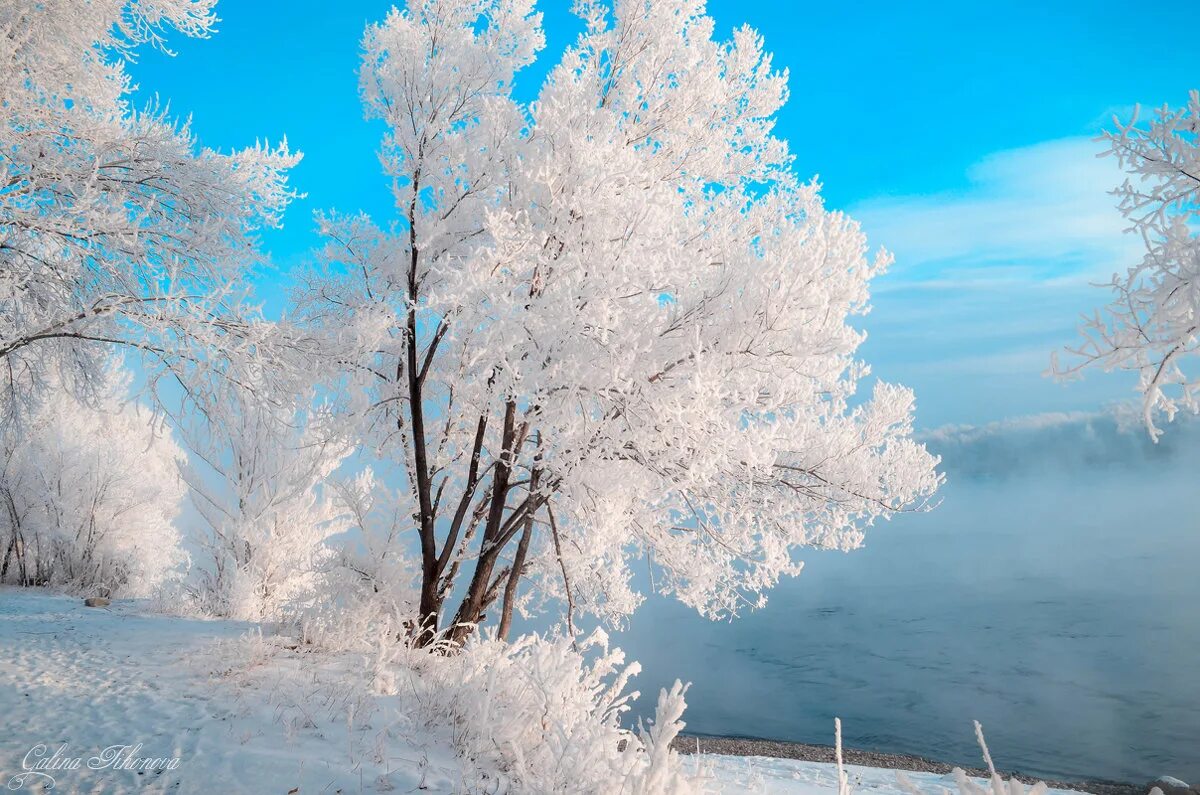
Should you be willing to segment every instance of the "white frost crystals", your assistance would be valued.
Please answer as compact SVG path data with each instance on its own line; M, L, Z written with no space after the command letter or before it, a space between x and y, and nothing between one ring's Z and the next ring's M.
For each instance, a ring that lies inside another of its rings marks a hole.
M286 182L286 171L299 159L285 148L258 145L226 155L199 146L189 131L159 108L133 109L125 64L140 46L163 47L168 32L205 37L214 25L213 0L163 0L149 4L117 0L1 1L0 6L0 373L0 431L7 444L4 479L10 499L3 523L10 567L20 567L17 550L29 551L36 570L20 574L22 581L87 583L99 579L121 589L146 590L172 549L179 490L173 442L151 434L147 413L134 406L121 407L130 384L113 385L111 372L123 355L140 364L138 385L156 397L163 378L172 384L214 378L250 386L263 398L276 372L266 365L273 329L242 303L245 273L257 260L255 232L278 223L292 193ZM65 490L72 492L55 498L53 526L59 540L36 555L35 535L24 538L22 505L45 503L47 490ZM134 547L146 558L141 572L127 556ZM101 569L118 559L124 574ZM133 447L145 449L145 461L137 464ZM90 508L77 503L88 495L94 500ZM103 545L119 545L119 556Z

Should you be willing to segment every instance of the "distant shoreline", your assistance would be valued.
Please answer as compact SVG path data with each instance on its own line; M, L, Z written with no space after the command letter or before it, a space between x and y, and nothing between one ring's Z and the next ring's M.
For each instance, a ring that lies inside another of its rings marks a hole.
M699 753L732 756L757 756L817 762L835 763L835 748L831 746L737 737L694 735L679 735L673 742L674 749L685 754L695 754L699 744ZM913 755L884 753L845 748L843 754L845 763L868 767L948 774L956 767L962 767L970 776L987 777L987 771L977 768L940 762ZM1053 789L1083 789L1095 795L1145 795L1148 787L1134 784L1097 780L1063 781L1039 779L1022 774L1005 773L1006 779L1014 774L1017 779L1030 784L1042 780Z

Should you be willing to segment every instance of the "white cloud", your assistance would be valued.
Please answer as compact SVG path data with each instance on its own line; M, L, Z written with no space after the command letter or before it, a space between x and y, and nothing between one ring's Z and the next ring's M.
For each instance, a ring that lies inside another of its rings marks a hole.
M993 154L978 162L967 174L970 185L965 190L927 195L876 198L859 204L850 210L862 223L873 243L886 247L896 255L895 275L881 282L881 290L922 289L1021 282L1040 284L1063 276L1080 282L1102 280L1137 254L1137 241L1122 232L1125 225L1108 192L1123 179L1113 159L1097 157L1104 144L1086 138L1059 140Z
M880 377L909 385L917 391L920 423L927 426L962 419L990 419L1054 409L1093 409L1108 400L1129 395L1133 385L1117 375L1092 374L1085 381L1064 386L1042 377L1053 351L1076 342L1079 316L1108 301L1108 292L1094 287L1141 257L1138 239L1123 233L1124 223L1109 192L1124 179L1113 159L1097 157L1104 144L1091 139L1066 139L995 153L981 159L965 174L965 188L922 195L874 198L850 208L850 214L861 221L871 243L891 250L897 259L892 271L873 284L874 311L861 323L870 335L862 353Z

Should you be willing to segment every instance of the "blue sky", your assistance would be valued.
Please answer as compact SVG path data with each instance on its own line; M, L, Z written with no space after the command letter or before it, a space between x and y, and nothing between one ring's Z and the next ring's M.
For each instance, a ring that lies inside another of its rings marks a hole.
M1104 280L1138 254L1105 192L1121 179L1110 162L1093 157L1102 146L1091 140L1116 112L1124 117L1134 105L1183 104L1190 88L1200 87L1200 49L1194 45L1195 1L1167 0L1136 14L1117 2L899 3L894 2L816 3L720 0L709 4L721 35L745 21L763 33L779 67L790 69L792 100L780 115L778 131L790 141L801 175L820 174L828 204L861 219L873 243L893 250L897 264L875 286L874 312L862 321L870 336L862 352L879 376L917 389L919 425L976 424L1046 411L1085 410L1132 396L1133 380L1120 374L1062 387L1041 377L1051 350L1073 340L1074 319L1106 297L1087 283ZM186 117L203 144L222 150L285 136L306 157L293 173L293 185L308 195L289 210L283 231L269 233L264 242L281 269L294 268L316 243L311 218L314 209L366 210L384 219L390 212L388 191L375 154L382 128L363 120L356 82L359 40L365 23L383 19L391 3L361 0L332 3L272 0L221 0L219 33L208 41L171 40L176 57L146 51L132 68L143 101L156 94ZM523 75L517 90L530 96L556 54L579 30L566 0L543 0L549 44L541 62ZM270 280L262 286L269 308L278 309L278 291Z

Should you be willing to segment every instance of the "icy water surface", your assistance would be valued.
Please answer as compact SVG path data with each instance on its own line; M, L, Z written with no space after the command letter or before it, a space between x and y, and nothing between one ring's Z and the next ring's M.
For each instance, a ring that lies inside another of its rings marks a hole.
M731 623L709 623L674 602L650 601L616 642L643 665L639 710L652 709L657 688L676 676L694 683L688 696L687 731L831 744L834 715L841 716L848 744L977 765L971 719L981 720L998 766L1044 776L1105 778L1142 782L1166 772L1195 784L1200 779L1200 476L1199 434L1192 432L1152 450L1128 439L1114 446L1089 426L1085 441L1053 437L1025 447L980 441L947 445L945 502L931 514L902 516L869 531L867 548L856 552L808 554L805 574L776 588L766 609ZM1046 442L1072 451L1042 449Z

